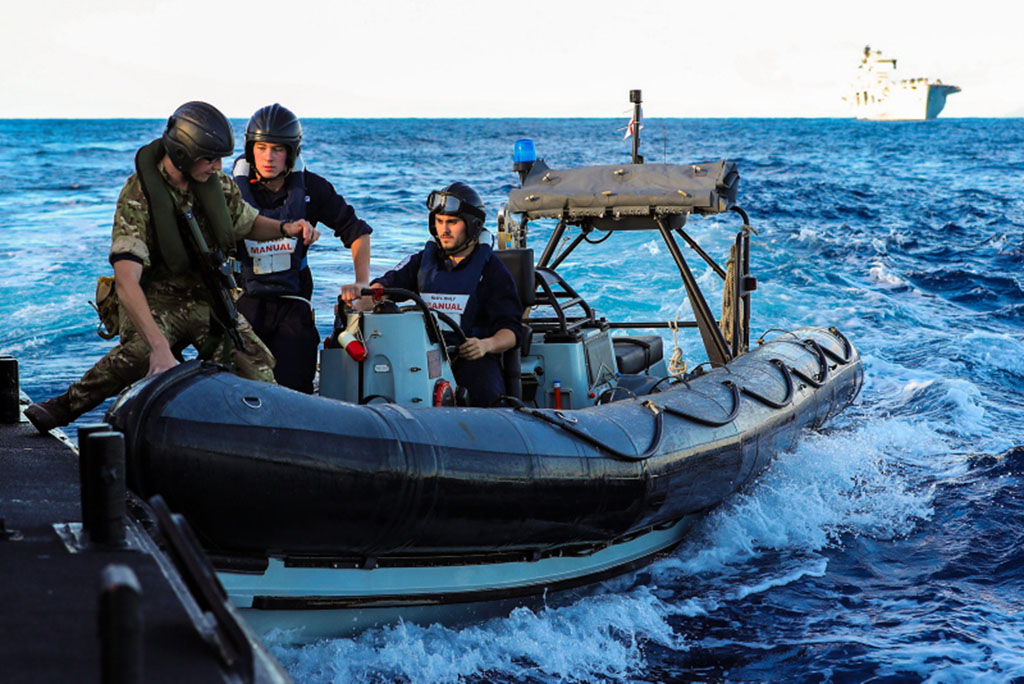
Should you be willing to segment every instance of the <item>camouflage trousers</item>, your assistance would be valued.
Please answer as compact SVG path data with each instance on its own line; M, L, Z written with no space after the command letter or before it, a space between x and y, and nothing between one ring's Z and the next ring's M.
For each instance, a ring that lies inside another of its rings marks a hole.
M123 308L120 317L120 343L95 364L81 379L70 386L65 394L71 412L77 417L101 404L104 400L119 393L134 382L144 377L148 373L150 348L141 335L135 330ZM208 302L193 297L185 298L164 293L147 292L147 299L156 323L176 353L192 345L198 350L208 343L210 336L211 307ZM274 383L273 369L275 362L272 354L254 332L250 324L239 313L237 326L248 351L243 352L235 347L228 335L223 335L210 360L222 363L233 363L236 374L246 378Z

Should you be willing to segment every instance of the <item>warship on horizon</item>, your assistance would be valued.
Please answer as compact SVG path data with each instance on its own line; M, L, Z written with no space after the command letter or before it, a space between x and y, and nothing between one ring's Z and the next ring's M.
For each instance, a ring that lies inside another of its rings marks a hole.
M959 86L943 84L941 80L925 78L898 79L894 77L896 69L896 59L884 57L880 50L873 50L866 45L861 63L851 87L851 92L843 98L851 107L857 119L880 121L911 121L935 119L944 108L947 95L960 92Z

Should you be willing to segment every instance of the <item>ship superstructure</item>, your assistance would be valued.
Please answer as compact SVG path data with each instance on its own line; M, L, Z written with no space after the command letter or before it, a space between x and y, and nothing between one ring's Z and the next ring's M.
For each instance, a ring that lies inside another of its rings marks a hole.
M896 77L897 59L887 57L879 50L866 46L855 78L851 86L851 91L844 97L858 119L883 121L924 120L936 118L945 106L947 95L961 91L958 86L943 84L941 80L921 77L902 79Z

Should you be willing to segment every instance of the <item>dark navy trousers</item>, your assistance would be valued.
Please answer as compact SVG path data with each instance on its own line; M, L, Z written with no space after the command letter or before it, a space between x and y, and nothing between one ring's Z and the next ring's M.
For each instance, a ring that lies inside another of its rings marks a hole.
M312 394L320 341L310 306L305 301L276 297L253 297L244 294L236 303L237 309L251 324L255 332L275 356L274 378L278 384L308 394Z

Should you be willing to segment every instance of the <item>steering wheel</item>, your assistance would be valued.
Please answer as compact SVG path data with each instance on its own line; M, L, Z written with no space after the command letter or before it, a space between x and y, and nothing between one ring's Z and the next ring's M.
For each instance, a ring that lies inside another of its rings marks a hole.
M437 318L446 324L454 334L458 343L454 345L446 345L446 351L450 359L458 358L458 350L460 346L466 342L468 338L458 323L447 314L440 311L433 311Z

